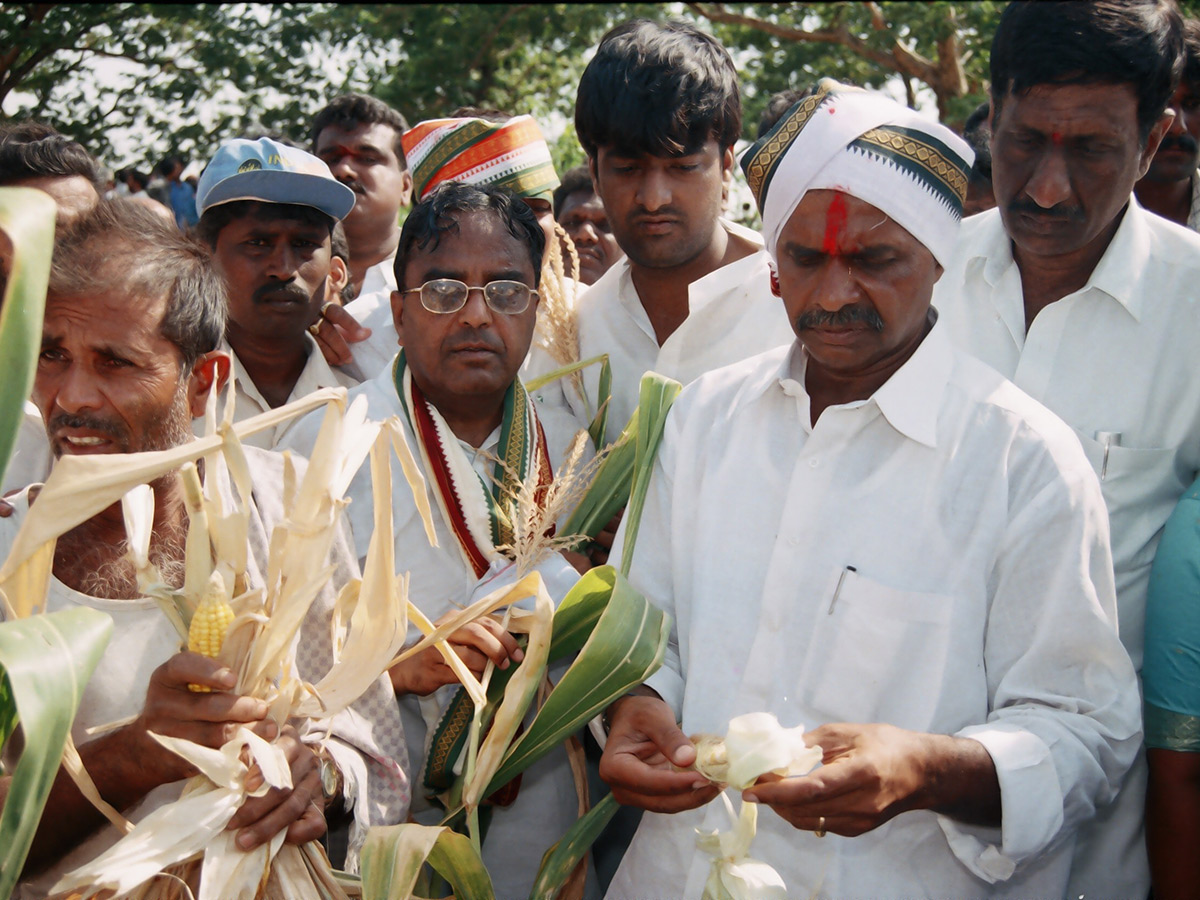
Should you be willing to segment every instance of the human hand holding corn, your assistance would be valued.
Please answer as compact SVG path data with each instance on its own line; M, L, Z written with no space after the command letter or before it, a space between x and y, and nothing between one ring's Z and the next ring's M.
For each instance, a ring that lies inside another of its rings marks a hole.
M609 707L609 734L599 768L601 778L609 784L618 803L661 813L675 813L703 806L720 793L720 787L693 771L679 771L688 768L696 761L694 745L679 728L671 708L656 694L647 693L623 697Z
M519 663L525 657L514 636L506 631L497 620L489 616L484 616L451 633L446 640L473 675L481 677L487 663L491 660L499 669L507 669L511 663ZM424 696L447 684L457 683L458 679L438 648L434 646L392 667L389 672L397 696L408 693ZM435 625L443 623L454 611L438 619Z

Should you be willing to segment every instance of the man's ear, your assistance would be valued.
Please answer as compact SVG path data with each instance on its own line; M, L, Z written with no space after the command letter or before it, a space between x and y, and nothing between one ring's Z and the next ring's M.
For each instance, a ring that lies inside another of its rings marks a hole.
M410 171L406 169L402 174L402 195L401 206L406 207L410 205L412 201L413 185L413 179Z
M349 281L349 272L346 262L337 256L332 256L330 263L330 274L328 279L326 300L342 303L342 294Z
M400 345L403 346L404 342L403 320L404 300L405 294L399 290L395 290L391 292L390 299L394 326L397 333Z
M196 418L204 415L208 397L211 392L221 390L227 381L231 370L231 357L225 351L215 350L202 355L193 365L188 384L188 399L191 416Z
M1176 114L1174 110L1167 108L1152 127L1142 150L1139 161L1138 180L1146 175L1161 141L1170 128Z

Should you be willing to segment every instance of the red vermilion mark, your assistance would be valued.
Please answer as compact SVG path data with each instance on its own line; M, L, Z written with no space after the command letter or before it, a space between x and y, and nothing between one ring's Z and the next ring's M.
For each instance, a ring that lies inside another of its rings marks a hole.
M847 210L843 193L835 192L826 213L826 225L822 248L822 252L829 256L839 255L839 241L847 219Z
M1062 144L1063 140L1061 134L1057 132L1053 132L1051 136L1051 140L1054 145L1058 146Z

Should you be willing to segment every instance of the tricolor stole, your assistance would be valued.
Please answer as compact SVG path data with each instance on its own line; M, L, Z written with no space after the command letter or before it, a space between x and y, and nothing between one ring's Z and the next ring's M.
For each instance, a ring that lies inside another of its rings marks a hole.
M531 472L537 472L536 503L542 504L553 478L545 437L531 400L518 377L505 393L500 440L500 457L493 472L493 485L487 485L472 468L452 431L436 408L424 397L407 367L404 350L400 350L393 367L393 382L407 419L417 441L426 470L434 484L437 503L476 579L485 575L492 560L510 555L514 539L513 521L518 513L516 495ZM421 780L429 793L439 794L453 785L455 765L465 749L474 707L469 695L459 687L430 735ZM500 806L515 800L519 779L490 799Z
M478 579L487 571L493 559L512 555L498 548L513 546L517 495L532 471L537 473L536 501L542 503L553 477L545 437L528 394L517 377L505 393L500 440L500 454L489 486L473 469L444 418L423 395L407 367L403 349L394 362L393 379L401 405L418 443L425 467L434 482L436 500L466 560Z

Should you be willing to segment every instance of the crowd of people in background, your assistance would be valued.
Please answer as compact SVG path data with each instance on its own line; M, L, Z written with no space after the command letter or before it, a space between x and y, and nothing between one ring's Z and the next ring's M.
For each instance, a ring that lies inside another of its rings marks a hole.
M636 416L642 375L655 371L682 383L654 467L629 582L674 619L663 668L607 709L585 737L592 790L610 790L623 808L598 840L575 897L700 898L711 871L694 838L726 823L718 786L697 775L692 734L719 733L739 714L769 711L823 749L823 764L808 776L760 779L742 797L761 806L755 849L798 897L990 897L1137 900L1200 897L1200 161L1200 27L1169 0L1093 0L1065 5L1012 0L991 44L989 96L956 132L875 92L823 78L773 97L745 150L738 70L717 39L683 22L627 21L605 35L577 85L574 125L587 164L558 175L538 121L519 110L455 108L414 124L373 96L340 95L316 113L304 142L269 134L227 135L209 158L108 172L77 142L35 121L0 126L0 185L40 188L56 201L56 243L37 373L0 502L1 558L59 456L168 449L202 434L210 394L229 399L239 422L330 387L363 399L369 421L398 421L426 477L439 546L432 547L407 484L393 483L395 553L415 603L438 621L516 576L510 529L518 484L534 480L542 497L570 452L604 453ZM370 826L440 818L433 798L451 783L470 701L436 648L394 667L318 740L300 724L280 731L216 661L181 652L166 619L137 590L119 503L59 538L49 605L93 607L114 615L117 633L86 692L73 733L101 796L135 822L176 797L191 768L147 738L152 731L215 746L239 723L286 745L294 786L248 801L231 824L247 849L285 829L288 842L324 837L335 861L351 870ZM541 857L578 816L578 762L560 747L494 798L483 855L499 899L528 897ZM16 897L47 897L60 876L119 837L66 775L59 776ZM255 509L250 560L265 573L271 523L282 516L283 454L306 458L321 428L319 412L247 436ZM314 681L330 659L327 622L337 590L364 562L378 513L366 470L350 484L347 528L331 559L336 581L304 621L299 659ZM556 603L590 568L619 560L626 524L619 514L585 551L547 554L536 566ZM159 479L151 557L167 578L182 578L187 520L178 479ZM495 618L453 632L448 642L471 672L521 663L522 648ZM733 179L745 177L762 227L739 226L728 215Z

